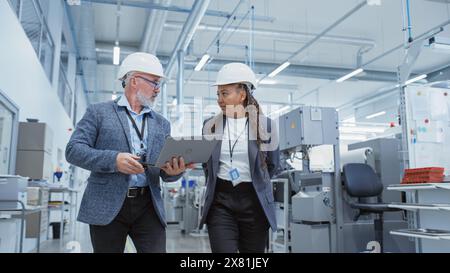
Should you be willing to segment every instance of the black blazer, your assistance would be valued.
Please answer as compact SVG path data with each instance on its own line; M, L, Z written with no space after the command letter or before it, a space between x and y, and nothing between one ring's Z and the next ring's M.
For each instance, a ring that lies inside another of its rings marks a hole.
M267 168L262 168L263 157L260 152L256 140L248 140L248 148L251 178L260 203L273 231L277 230L273 192L273 188L270 179L278 172L279 164L278 132L276 126L270 118L264 117L267 124L267 132L270 133L274 130L275 139L271 138L263 143L267 145L272 143L274 147L268 151L262 151L265 155L265 161ZM220 159L222 141L219 141L207 163L203 164L206 180L206 196L200 224L200 228L205 224L208 212L214 198L215 189ZM213 130L209 132L205 132L205 125L213 121L211 117L203 123L203 135L215 135L222 136L226 122L226 118L221 119L219 118L217 123L213 126ZM252 136L252 131L249 135Z

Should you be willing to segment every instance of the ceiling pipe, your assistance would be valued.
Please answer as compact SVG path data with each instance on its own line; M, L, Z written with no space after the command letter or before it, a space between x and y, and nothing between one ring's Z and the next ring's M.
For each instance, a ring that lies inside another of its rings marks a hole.
M192 38L196 31L198 26L204 15L208 6L209 6L210 0L196 0L192 9L192 13L188 17L176 43L175 47L173 50L172 55L165 69L165 76L170 79L172 71L177 58L178 51L180 50L185 51L187 48Z
M71 38L73 41L77 60L81 59L80 58L80 53L78 45L78 40L75 33L74 22L73 17L69 8L68 4L64 1L64 12L67 17L69 25L70 32ZM88 94L87 96L88 88L86 78L85 78L82 67L79 67L79 66L77 61L77 66L78 68L81 72L81 81L83 88L84 94L87 104L90 104L90 100Z
M163 27L165 22L167 18L168 11L164 10L160 10L152 9L149 13L140 48L140 52L147 52L156 55L156 51L158 47L163 31ZM158 4L170 5L173 0L156 0L155 3Z
M152 3L148 1L144 2L136 1L124 0L122 3L123 6L139 8L152 9L167 11L183 13L187 13L192 14L192 9L171 5L164 5ZM204 14L207 16L220 17L225 18L229 18L230 14L226 12L214 10L209 10ZM116 5L116 0L83 0L82 3L89 2L100 4L105 4ZM274 22L275 18L273 17L256 15L255 18L256 21L269 22ZM242 19L245 15L236 15L238 19Z
M306 39L310 39L319 35L314 33L298 32L293 32L277 30L259 29L254 29L253 31L256 37L263 37L273 39L289 41L303 41ZM339 44L343 44L352 46L363 47L368 47L372 48L376 46L376 42L370 39L350 37L346 36L328 35L324 35L319 41L325 43ZM222 27L220 26L204 24L200 24L197 31L205 31L216 32L220 31ZM182 28L183 24L179 22L171 21L167 21L164 25L165 30L178 30ZM224 31L229 32L240 33L238 34L248 35L251 31L247 28L241 28L239 29L225 29Z
M211 0L196 0L192 7L192 11L189 15L182 30L176 43L171 56L165 68L164 74L169 81L176 61L178 55L180 51L185 52L195 33L200 22L204 16ZM162 100L167 102L167 88L163 88L161 94ZM167 114L167 103L162 105L162 112Z
M283 75L289 76L311 78L333 80L341 75L351 72L353 69L333 67L328 67L305 65L291 65L283 71ZM391 72L371 70L365 70L357 79L362 81L393 82L397 82L397 76L396 72ZM111 56L112 48L104 48L100 45L97 45L97 53L99 64L104 64L111 65ZM219 71L222 66L230 62L234 62L239 60L223 59L213 59L204 70L207 71L215 72ZM259 74L270 72L273 67L274 63L255 62L255 72ZM198 62L185 60L185 69L194 69ZM170 56L157 55L163 64L163 65L168 63ZM124 48L120 53L125 54L135 51L131 48Z
M78 58L81 67L82 73L86 83L86 90L94 91L94 100L96 99L97 81L97 61L95 47L95 34L93 26L94 25L94 11L91 3L86 2L79 6L72 6L67 10L68 14L72 12L76 19L75 28L77 35L79 57ZM112 58L111 54L110 58Z

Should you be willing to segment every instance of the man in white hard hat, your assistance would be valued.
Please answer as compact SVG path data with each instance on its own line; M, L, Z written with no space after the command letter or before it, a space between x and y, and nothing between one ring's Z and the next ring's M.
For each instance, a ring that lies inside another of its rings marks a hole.
M119 70L118 78L122 83L125 95L113 101L90 105L85 114L78 124L66 148L66 160L72 164L91 171L80 208L78 220L90 225L90 234L94 252L120 253L124 251L127 236L131 237L138 253L166 252L165 217L163 203L160 192L160 177L167 182L178 180L185 170L194 166L186 166L182 158L167 162L165 167L161 169L146 166L155 162L163 146L166 137L170 135L170 122L151 109L160 89L161 81L164 77L162 65L156 56L145 53L133 53L124 60Z

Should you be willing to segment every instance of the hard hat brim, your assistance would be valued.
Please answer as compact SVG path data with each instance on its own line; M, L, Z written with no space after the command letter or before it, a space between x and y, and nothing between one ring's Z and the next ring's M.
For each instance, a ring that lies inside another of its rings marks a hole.
M253 88L250 90L256 90L256 86L252 83L248 82L215 82L215 83L210 85L211 87L223 85L236 84L242 83L243 84L249 83Z
M119 81L123 81L123 79L125 76L127 74L131 72L142 73L151 75L159 77L162 79L166 79L168 78L164 75L158 75L151 73L144 72L138 71L130 71L128 72L124 75L116 79Z

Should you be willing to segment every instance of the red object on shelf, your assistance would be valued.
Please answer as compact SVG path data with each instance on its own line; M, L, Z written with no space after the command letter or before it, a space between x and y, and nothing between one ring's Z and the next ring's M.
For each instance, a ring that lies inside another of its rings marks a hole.
M444 168L438 167L428 167L426 168L422 168L406 169L404 172L404 176L402 180L401 184L420 183L438 183L443 181L444 177Z

